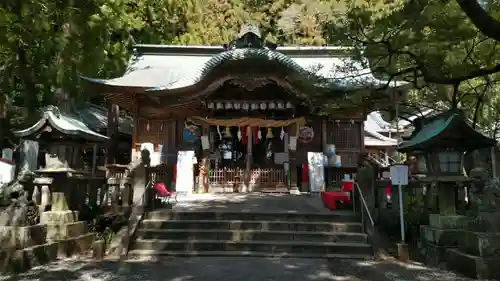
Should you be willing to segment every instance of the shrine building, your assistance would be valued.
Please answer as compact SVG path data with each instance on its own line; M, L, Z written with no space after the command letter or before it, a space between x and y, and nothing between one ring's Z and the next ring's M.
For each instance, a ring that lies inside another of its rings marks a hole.
M263 40L258 29L250 25L243 28L236 39L223 46L136 45L128 66L123 76L111 79L82 78L91 88L104 96L108 101L130 112L135 117L132 138L132 157L139 157L143 148L151 149L151 164L171 167L176 164L179 151L195 151L197 161L195 167L195 192L220 192L299 189L304 177L303 168L308 162L308 152L324 152L329 160L325 176L327 184L337 181L347 173L354 174L365 153L363 120L377 102L388 103L394 93L402 94L406 89L403 84L378 80L372 74L367 64L354 59L353 49L340 47L278 47Z

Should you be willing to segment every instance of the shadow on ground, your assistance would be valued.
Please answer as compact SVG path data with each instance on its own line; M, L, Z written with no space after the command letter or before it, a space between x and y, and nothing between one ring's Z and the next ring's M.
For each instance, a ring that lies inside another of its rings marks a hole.
M318 197L304 196L297 196L286 194L274 194L252 193L244 194L225 194L221 195L213 194L195 194L179 198L179 203L174 203L173 208L175 210L204 211L220 211L253 212L271 212L304 213L327 212L327 209L322 206L321 201Z
M40 280L53 281L69 280L80 281L203 281L230 281L234 280L243 281L267 281L301 281L314 280L321 281L325 280L346 281L411 281L415 280L424 281L430 280L451 281L464 281L473 280L458 276L452 273L434 268L430 268L415 264L408 265L392 261L375 262L371 261L305 259L253 258L224 258L214 257L171 258L165 257L158 260L138 260L125 262L113 261L103 261L99 262L79 260L65 260L45 266L34 268L26 273L13 276L6 276L0 277L2 281Z

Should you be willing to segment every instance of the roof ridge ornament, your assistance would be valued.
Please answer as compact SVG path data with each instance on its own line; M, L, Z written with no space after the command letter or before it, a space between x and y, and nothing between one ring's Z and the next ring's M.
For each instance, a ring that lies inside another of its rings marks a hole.
M224 44L224 49L225 51L237 49L251 48L260 49L268 49L275 50L277 46L274 44L268 43L263 39L260 31L257 25L253 24L245 24L241 27L236 39L232 41L228 44Z

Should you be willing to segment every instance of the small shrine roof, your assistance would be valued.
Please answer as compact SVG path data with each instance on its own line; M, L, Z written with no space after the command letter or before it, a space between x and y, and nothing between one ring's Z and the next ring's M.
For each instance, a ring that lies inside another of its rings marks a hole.
M108 111L105 107L87 102L82 106L75 109L75 113L83 123L85 123L91 130L99 132L103 132L107 130L108 124ZM120 133L128 135L132 135L132 129L133 119L130 117L119 117L118 124L118 129Z
M483 148L490 147L496 144L496 140L490 138L477 131L470 126L465 119L462 113L450 110L426 119L419 118L414 121L418 122L420 119L421 125L416 127L409 139L403 142L399 147L401 151L414 151L444 148L449 148L470 151Z
M14 135L24 138L34 135L44 129L47 125L66 135L75 136L82 139L95 142L105 141L109 138L91 130L76 114L67 112L61 112L56 106L48 106L43 111L42 117L33 125L28 128L14 132Z

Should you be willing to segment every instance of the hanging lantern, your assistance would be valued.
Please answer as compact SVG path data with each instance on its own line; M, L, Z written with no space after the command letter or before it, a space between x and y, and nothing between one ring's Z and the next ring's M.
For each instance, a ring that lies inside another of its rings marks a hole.
M275 102L269 102L268 107L270 109L275 109L276 107L276 106Z
M241 108L241 103L235 102L234 101L233 108L236 110L240 110Z
M250 106L249 105L249 104L245 102L245 104L244 102L242 106L243 110L248 111Z
M277 102L277 108L280 109L284 109L284 103L282 102Z
M225 107L226 110L232 109L233 107L233 106L232 102L226 102Z
M260 109L263 110L265 110L267 108L267 104L264 102L263 101L260 105Z
M280 138L282 140L283 140L285 136L285 132L283 127L281 127Z
M230 133L230 128L228 125L225 129L225 132L224 137L227 138L232 138L231 131Z
M293 107L292 103L291 102L287 102L286 104L286 108L288 109L292 109Z
M207 105L208 108L210 109L214 109L214 105L215 106L213 102L209 102Z
M221 110L224 109L224 106L222 102L217 102L216 107L217 110Z
M258 110L259 109L259 105L256 103L252 103L251 105L251 109L254 110Z
M273 138L274 136L272 132L272 128L268 128L267 131L266 138L269 139Z

